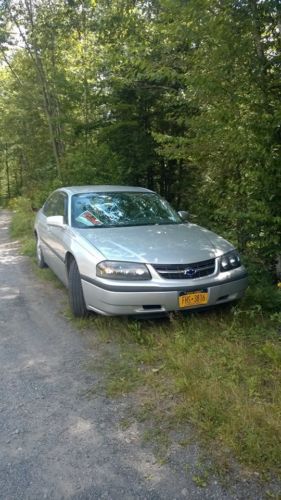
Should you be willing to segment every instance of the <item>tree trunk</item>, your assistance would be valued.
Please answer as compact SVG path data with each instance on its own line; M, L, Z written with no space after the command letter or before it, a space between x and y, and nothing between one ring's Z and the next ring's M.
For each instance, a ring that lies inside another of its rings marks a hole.
M10 180L9 166L8 153L8 144L6 144L5 147L5 167L6 171L7 189L8 199L12 198L11 197Z
M41 89L43 101L43 106L46 116L50 140L52 146L54 159L58 178L61 178L61 167L60 162L62 151L59 120L59 105L56 97L52 97L49 87L48 81L46 77L44 67L37 42L34 36L35 34L33 15L33 6L31 0L23 0L22 8L25 8L25 12L27 13L27 21L29 24L27 31L31 34L28 41L27 37L21 23L9 7L9 13L12 20L16 26L28 53L33 62L37 77L38 82Z
M265 89L266 84L265 79L266 74L267 70L267 60L265 55L261 32L261 26L259 13L258 6L258 0L249 0L249 5L252 16L253 36L260 68L260 76L262 88Z

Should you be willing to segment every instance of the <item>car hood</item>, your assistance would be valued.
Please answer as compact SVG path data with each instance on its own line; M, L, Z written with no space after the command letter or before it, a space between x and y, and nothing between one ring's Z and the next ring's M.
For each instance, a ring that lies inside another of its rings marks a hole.
M220 256L224 253L233 249L232 245L222 238L214 233L195 224L181 224L177 225L164 225L142 226L111 228L101 228L83 229L77 230L80 237L84 238L91 244L108 260L116 260L125 261L167 264L199 262Z

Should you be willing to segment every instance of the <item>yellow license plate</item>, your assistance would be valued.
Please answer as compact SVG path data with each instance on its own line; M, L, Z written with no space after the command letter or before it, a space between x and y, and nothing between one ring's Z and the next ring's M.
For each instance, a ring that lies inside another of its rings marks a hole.
M189 292L185 294L179 296L179 307L182 308L195 306L200 305L204 305L208 303L208 292L202 291L196 291L192 292Z

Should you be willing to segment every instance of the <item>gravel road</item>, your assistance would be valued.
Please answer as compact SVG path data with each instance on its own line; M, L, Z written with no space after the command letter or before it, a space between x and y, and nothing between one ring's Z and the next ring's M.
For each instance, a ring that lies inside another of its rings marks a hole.
M86 396L90 388L99 386L100 373L89 372L86 366L88 360L94 361L100 354L90 349L87 340L61 313L66 294L49 284L43 283L35 276L29 259L19 255L17 243L10 241L8 236L9 212L0 210L0 444L0 499L7 499L143 499L203 499L264 498L258 488L249 489L249 485L244 483L233 486L231 490L224 490L215 478L210 479L206 488L197 487L192 476L198 455L197 447L190 447L189 451L174 451L168 464L160 465L155 459L151 450L141 442L137 425L123 431L119 423L126 405L126 398L119 401L111 400L102 395ZM178 464L189 465L185 469Z

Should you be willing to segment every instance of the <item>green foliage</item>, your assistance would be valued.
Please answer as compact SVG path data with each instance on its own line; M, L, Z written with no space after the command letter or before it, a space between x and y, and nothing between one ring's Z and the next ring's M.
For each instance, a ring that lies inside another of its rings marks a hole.
M14 214L11 225L10 231L13 238L28 238L32 237L33 233L34 218L35 216L32 210L30 199L22 197L14 199L10 201L9 207L13 210Z
M261 472L277 471L280 467L280 454L281 430L280 426L281 392L280 378L281 358L280 333L281 319L279 310L281 290L276 287L275 292L263 273L251 272L255 279L250 285L248 295L240 306L229 311L221 310L214 312L180 315L173 315L168 319L141 322L125 318L113 318L95 317L85 320L78 326L83 329L92 328L99 333L99 344L117 343L118 349L109 349L101 360L102 368L106 373L106 390L111 397L131 392L136 394L134 413L143 421L150 421L153 430L146 435L155 443L155 452L163 458L167 451L169 431L184 429L186 424L192 424L208 447L209 451L219 463L228 463L229 449L244 464ZM34 245L31 239L34 215L29 200L21 197L12 201L10 207L14 212L11 235L22 240L24 253L32 256ZM56 286L62 286L49 269L39 270L41 279L52 280ZM195 474L194 482L203 487L208 478L203 474Z
M28 190L30 202L34 210L37 210L42 207L43 204L46 200L49 195L53 190L57 189L62 186L62 181L57 178L55 178L55 179L47 181L46 182L42 187L38 188L38 186L34 186L34 187L31 191L31 189Z
M277 0L236 2L229 0L218 4L216 0L164 0L144 3L127 0L99 0L78 5L57 1L30 2L30 10L23 8L21 1L14 3L12 13L8 2L3 4L0 45L3 61L0 72L1 87L0 104L0 200L23 194L31 198L34 207L39 207L49 191L62 184L114 183L143 185L158 191L180 209L186 209L197 216L196 221L216 230L229 239L254 263L262 267L267 274L276 278L275 262L281 248L281 226L280 209L281 171L280 167L281 137L280 129L281 105L279 9ZM24 28L17 49L11 50L14 23Z
M270 312L279 311L281 310L281 289L276 286L274 286L269 281L265 275L258 280L260 281L250 284L248 289L243 304L244 308L250 308L253 306L261 310Z
M97 318L90 326L100 332L100 340L107 346L109 342L117 343L119 348L106 350L101 369L106 371L106 386L109 393L116 396L129 392L134 392L134 414L148 423L158 440L169 435L169 431L185 429L185 423L192 424L198 432L216 461L232 466L229 460L229 449L244 465L263 472L276 471L280 468L280 455L281 429L280 425L281 391L280 381L281 351L276 318L270 319L256 308L253 316L242 309L235 309L230 312L213 312L174 317L162 322L139 322L123 319Z
M36 252L36 242L34 237L30 238L24 238L21 242L21 248L22 254L30 257L34 257Z

